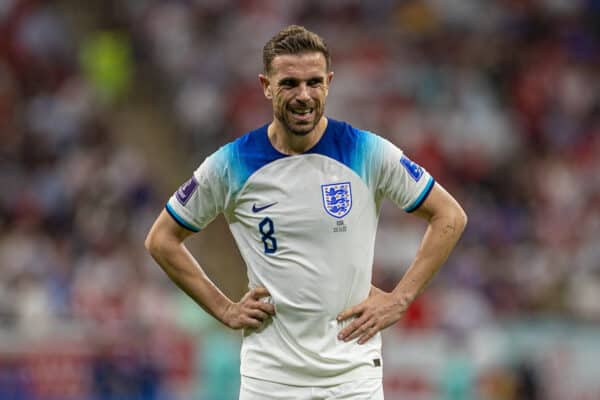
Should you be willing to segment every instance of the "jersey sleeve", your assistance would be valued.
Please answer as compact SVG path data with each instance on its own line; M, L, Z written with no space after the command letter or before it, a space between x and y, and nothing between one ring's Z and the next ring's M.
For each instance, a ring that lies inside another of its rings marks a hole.
M194 172L191 178L180 186L178 190L171 196L166 205L166 209L173 219L182 226L192 231L197 232L209 224L224 209L227 195L226 180L223 178L224 170L219 162L219 154L215 153L204 161Z
M381 162L377 189L381 195L390 199L398 206L407 212L411 212L417 209L424 201L432 189L435 182L433 178L426 170L416 163L412 161L397 147L386 139L380 138L381 142Z

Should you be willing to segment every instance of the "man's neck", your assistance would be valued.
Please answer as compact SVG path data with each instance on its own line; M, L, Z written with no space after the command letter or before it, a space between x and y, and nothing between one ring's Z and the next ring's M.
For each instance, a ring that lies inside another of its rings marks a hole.
M327 127L328 123L328 119L323 116L313 130L304 136L296 135L288 131L275 119L268 127L268 136L271 143L276 150L287 155L292 155L301 154L307 151L317 144L323 135Z

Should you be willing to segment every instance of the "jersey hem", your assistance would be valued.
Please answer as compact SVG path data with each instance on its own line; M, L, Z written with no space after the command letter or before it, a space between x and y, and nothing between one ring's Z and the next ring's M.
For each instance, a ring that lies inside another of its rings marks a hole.
M262 373L257 373L253 371L249 371L245 368L240 368L240 374L243 376L286 385L306 387L323 387L343 384L354 381L358 379L382 379L383 375L381 367L375 367L366 365L355 369L350 372L330 377L321 377L300 375L280 374L281 370L259 371Z

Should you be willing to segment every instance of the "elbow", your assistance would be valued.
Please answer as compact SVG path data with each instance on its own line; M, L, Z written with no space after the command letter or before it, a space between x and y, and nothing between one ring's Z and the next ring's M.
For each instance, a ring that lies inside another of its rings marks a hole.
M455 215L455 220L460 232L462 233L466 227L468 222L468 217L466 213L462 207L458 206Z
M147 251L155 258L157 257L157 256L160 252L160 244L159 246L160 241L158 239L156 234L151 230L146 237L144 243L144 245Z
M444 213L440 217L440 222L445 228L448 232L452 232L459 236L463 233L466 227L468 221L468 217L466 213L462 207L456 202L453 206L446 209Z
M166 232L156 229L151 229L145 238L144 245L149 254L160 264L163 261L171 257L177 250L177 248L180 243Z

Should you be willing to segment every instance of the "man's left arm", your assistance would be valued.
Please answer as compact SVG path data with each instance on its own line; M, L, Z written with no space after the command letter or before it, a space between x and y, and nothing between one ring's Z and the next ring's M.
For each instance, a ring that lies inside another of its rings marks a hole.
M455 246L465 228L467 221L466 213L454 198L440 185L436 183L426 199L413 213L429 222L428 226L413 262L403 277L391 293L385 292L373 286L368 298L362 302L341 312L337 318L340 322L351 317L356 317L354 321L340 331L338 336L340 340L349 341L359 337L358 343L363 344L380 331L397 322L403 315L408 307L424 289L446 260Z

